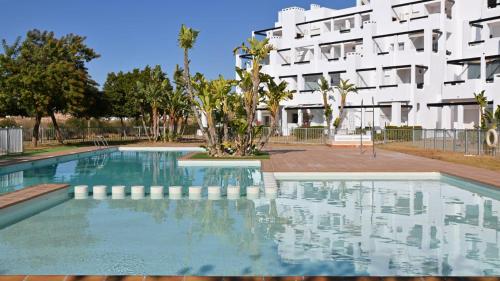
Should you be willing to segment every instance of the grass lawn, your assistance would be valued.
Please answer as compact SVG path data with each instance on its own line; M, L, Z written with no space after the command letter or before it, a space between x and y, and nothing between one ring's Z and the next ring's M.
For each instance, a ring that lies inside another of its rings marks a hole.
M257 155L241 157L236 156L218 157L212 157L207 154L208 153L201 152L200 153L196 153L192 155L188 158L194 160L263 160L270 159L270 155L266 152L262 152Z
M455 163L467 165L490 170L500 172L500 157L482 156L466 156L462 153L445 152L433 150L428 150L403 144L393 143L392 144L388 144L377 146L379 148L423 157L445 161Z

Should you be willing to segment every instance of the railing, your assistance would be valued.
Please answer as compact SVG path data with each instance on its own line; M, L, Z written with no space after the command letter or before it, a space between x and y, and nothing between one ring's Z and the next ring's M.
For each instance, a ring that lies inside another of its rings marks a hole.
M0 156L8 154L21 153L23 152L23 139L22 128L0 128Z
M133 141L148 140L148 136L151 136L148 128L145 129L149 132L146 135L144 127L96 127L86 128L62 127L61 132L64 142L69 144L84 143L94 143L97 138L104 138L107 142L126 141ZM39 130L39 144L57 144L58 142L55 129L51 127L41 127ZM197 138L195 127L187 127L182 133L181 138ZM22 133L24 141L27 143L31 142L33 135L33 128L23 128ZM163 128L160 128L160 134L163 133Z
M328 130L324 128L279 128L276 133L271 136L268 143L283 144L326 144L329 138L328 134ZM269 132L269 128L264 128L263 133L265 135Z
M375 139L376 143L401 143L425 149L451 152L462 153L465 155L491 155L500 156L497 152L500 151L500 142L494 148L488 147L486 140L488 131L477 129L387 129L376 132ZM500 130L497 129L497 133L500 134Z

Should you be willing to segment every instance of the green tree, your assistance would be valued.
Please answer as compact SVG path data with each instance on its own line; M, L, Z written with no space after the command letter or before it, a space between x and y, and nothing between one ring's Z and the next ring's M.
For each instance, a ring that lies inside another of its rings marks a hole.
M258 102L260 100L262 91L261 87L262 77L261 69L262 67L262 61L266 59L274 48L269 42L268 37L262 40L252 37L247 40L248 45L244 43L239 47L235 48L234 53L236 54L241 52L250 57L251 57L251 69L249 70L250 78L252 83L251 87L246 89L243 91L244 101L244 108L246 112L246 133L242 142L242 149L238 152L242 156L252 152L252 148L254 144L255 136L254 124Z
M214 92L210 81L208 81L201 73L197 73L193 79L192 84L194 91L195 98L193 98L195 110L205 116L207 123L207 127L205 131L206 136L209 140L207 144L208 153L213 156L219 156L223 154L219 135L216 128L218 123L216 117L217 110L220 105L220 96L215 92Z
M280 103L287 100L293 99L293 94L296 92L287 90L288 84L286 81L281 81L279 84L274 81L275 80L271 78L266 81L267 89L264 95L263 103L265 103L270 114L271 122L269 130L263 141L261 143L261 148L265 145L271 136L276 134L279 123Z
M474 97L479 107L480 121L480 128L485 129L487 128L488 119L490 119L489 117L486 109L488 105L488 101L484 90L478 93L474 93Z
M168 78L162 71L160 66L156 66L150 73L150 78L146 81L137 81L137 91L144 99L151 109L151 132L154 141L158 141L160 137L159 115L159 111L165 101L166 96L171 93L173 89Z
M334 125L337 131L341 127L343 122L345 118L345 113L344 109L346 104L348 95L352 93L357 93L357 89L355 85L350 83L349 84L349 79L345 80L341 79L339 83L340 84L334 87L339 91L340 97L340 106L339 117L335 120Z
M182 25L178 37L178 42L179 46L183 49L184 53L183 58L184 62L183 77L183 81L185 89L190 99L190 103L192 108L192 112L194 116L200 130L207 143L208 147L214 147L213 138L208 135L207 129L203 126L201 113L197 110L194 92L190 74L190 67L189 52L194 46L200 31L195 30L184 25Z
M84 44L85 37L71 34L56 38L53 32L34 30L30 30L23 41L18 40L10 46L3 40L4 52L1 56L0 72L6 78L1 85L2 96L8 95L12 98L2 100L14 100L27 116L35 117L35 125L33 129L33 145L38 146L38 133L42 117L49 116L53 122L57 138L62 144L63 138L55 117L55 112L66 113L80 111L88 86L94 84L84 64L100 56L95 51Z
M333 111L329 103L328 102L330 98L330 94L333 90L328 81L322 76L319 81L319 89L322 95L323 102L324 108L324 113L325 119L327 123L328 135L330 135L331 126Z

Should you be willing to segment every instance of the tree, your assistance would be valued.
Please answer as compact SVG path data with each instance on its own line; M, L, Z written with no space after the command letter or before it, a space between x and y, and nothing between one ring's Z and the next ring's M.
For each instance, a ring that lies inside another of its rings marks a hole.
M201 132L207 143L208 147L214 147L215 144L212 143L212 138L209 136L207 131L204 127L202 121L202 117L200 113L197 109L190 73L190 67L189 52L194 46L196 42L199 32L195 30L184 25L182 25L178 36L178 42L179 46L183 49L184 53L184 65L183 80L184 86L188 95L190 99L190 102L195 119Z
M266 83L267 87L264 98L263 102L265 103L270 114L271 124L268 132L264 139L261 143L261 148L265 145L271 136L277 133L278 124L279 120L280 106L281 102L288 100L293 99L293 94L297 91L291 91L287 90L288 84L286 81L282 81L278 84L271 78L269 78Z
M333 111L331 107L328 102L330 98L329 93L333 90L328 81L322 76L319 81L319 89L322 95L323 102L324 108L324 113L325 119L327 123L328 135L330 135L331 126Z
M486 95L485 97L485 92L484 90L476 94L475 92L474 95L475 99L478 104L479 108L480 120L480 128L485 129L487 128L487 124L488 116L486 109L488 105L488 101Z
M247 40L248 45L243 43L238 47L234 51L235 54L242 52L251 58L251 68L249 72L249 77L252 83L250 88L245 85L243 92L244 100L244 108L246 112L246 133L242 142L242 146L239 154L242 156L246 155L251 152L255 136L254 124L258 102L260 99L262 91L261 86L261 80L262 76L261 69L261 62L266 59L274 48L269 42L268 37L262 40L252 37Z
M160 66L156 66L150 73L149 79L146 81L137 81L137 91L144 99L146 103L150 106L151 110L151 131L154 141L158 141L160 137L159 115L159 111L164 103L167 95L172 92L173 89L170 83L170 81L162 71Z
M33 129L33 145L38 146L38 133L42 117L49 116L53 123L58 141L62 144L63 138L55 117L56 112L66 113L80 111L88 86L96 84L90 77L84 64L100 56L96 52L84 44L85 38L77 35L71 34L56 38L53 32L34 30L28 32L24 41L16 40L12 46L3 41L4 51L0 59L0 72L4 77L4 82L0 84L2 96L10 95L9 101L15 100L26 116L35 117L35 125Z
M341 79L339 83L340 84L334 87L339 91L339 92L341 100L340 101L340 106L339 117L335 120L334 125L337 131L342 125L343 121L345 118L345 114L344 109L346 104L347 98L347 96L351 93L357 93L357 89L355 85L349 83L349 79L345 80Z
M213 89L211 84L201 73L197 73L193 79L192 84L194 90L193 93L196 96L192 100L196 112L203 114L206 118L207 126L204 133L208 139L207 147L208 153L212 156L219 156L223 154L219 135L217 131L217 125L216 112L220 104L220 97Z

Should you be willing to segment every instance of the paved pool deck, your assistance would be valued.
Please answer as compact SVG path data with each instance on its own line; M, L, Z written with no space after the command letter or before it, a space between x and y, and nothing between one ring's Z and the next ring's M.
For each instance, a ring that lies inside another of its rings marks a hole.
M475 181L500 188L500 173L494 171L476 167L437 160L391 151L380 149L376 149L376 156L374 159L371 147L365 149L363 154L359 148L334 148L326 146L313 146L276 145L268 147L268 150L271 155L270 160L262 160L262 171L265 172L438 172Z

